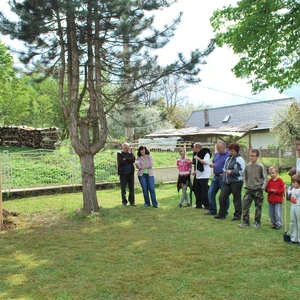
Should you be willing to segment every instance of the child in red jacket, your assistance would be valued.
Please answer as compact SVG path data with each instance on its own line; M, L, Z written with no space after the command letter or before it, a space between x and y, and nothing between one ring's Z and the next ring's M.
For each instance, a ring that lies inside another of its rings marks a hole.
M269 214L273 229L280 229L282 226L282 205L284 192L285 184L282 179L277 175L279 175L279 171L278 167L274 166L269 167L269 173L271 177L268 181L265 191L268 193L269 211Z

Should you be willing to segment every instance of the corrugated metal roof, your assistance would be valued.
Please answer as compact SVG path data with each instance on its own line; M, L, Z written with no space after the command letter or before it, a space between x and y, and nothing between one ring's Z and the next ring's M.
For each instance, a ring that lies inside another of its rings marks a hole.
M197 127L192 127L177 129L171 129L161 130L147 135L148 138L171 137L182 137L186 139L192 139L201 136L231 136L242 137L254 128L258 126L258 122L249 123L240 125L239 126L225 125L216 128L212 127L199 128Z
M194 111L189 118L183 127L190 127L207 128L211 127L216 128L226 125L237 126L248 123L259 122L258 126L253 130L259 130L268 129L272 128L273 123L273 119L280 107L290 105L296 98L283 98L285 99L270 100L266 101L242 104L238 105L215 108L211 108L207 110L207 118L210 126L204 126L207 122L205 115L205 110ZM223 122L227 118L228 120L227 122Z

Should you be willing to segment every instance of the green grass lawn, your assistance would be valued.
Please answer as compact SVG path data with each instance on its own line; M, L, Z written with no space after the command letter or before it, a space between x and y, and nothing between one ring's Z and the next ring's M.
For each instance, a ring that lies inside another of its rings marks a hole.
M270 228L266 201L263 208L262 225L259 229L237 227L237 223L231 221L233 204L230 208L230 216L225 220L217 220L210 216L204 216L204 210L189 208L177 208L179 197L175 185L158 185L156 189L160 209L144 208L141 189L136 187L136 197L137 207L122 207L119 189L98 191L98 198L101 208L100 212L87 217L81 214L82 200L82 193L46 196L7 201L3 203L4 209L18 212L19 216L14 219L18 227L0 233L1 270L0 289L0 299L171 299L298 299L300 270L299 262L300 247L283 243L283 230L277 231ZM252 206L251 218L253 222L254 215Z

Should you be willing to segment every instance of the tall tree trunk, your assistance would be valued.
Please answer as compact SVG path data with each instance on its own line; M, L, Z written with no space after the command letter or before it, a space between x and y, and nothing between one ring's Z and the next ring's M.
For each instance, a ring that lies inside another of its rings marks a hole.
M80 50L77 45L77 41L76 20L74 11L71 8L68 12L67 24L68 44L68 102L68 118L70 138L73 148L80 158L82 178L83 200L83 211L87 214L99 211L99 207L96 194L94 160L94 156L101 148L106 138L105 133L103 138L99 143L99 128L97 115L95 111L96 107L95 100L96 99L91 78L93 73L93 56L91 43L87 43L89 48L88 55L89 59L88 70L88 76L90 92L90 106L86 116L80 116L80 109L86 88L84 87L80 95L79 94L79 82L80 78L79 73L80 66L79 65L79 58ZM91 144L90 129L92 132L92 139L94 139Z
M83 197L84 205L83 209L85 213L89 214L93 212L97 212L99 211L99 207L97 199L96 191L95 178L94 157L95 156L89 153L87 153L80 157L81 168L82 178L82 183Z
M126 122L125 131L125 136L127 141L129 142L133 142L134 140L134 134L133 117L133 108L127 107L127 104L125 107Z
M133 115L134 107L132 99L132 95L128 92L127 91L125 98L125 115L126 119L125 128L125 136L127 141L132 142L134 141L134 134ZM125 90L129 91L131 90L130 81L130 76L131 72L130 69L130 51L128 37L125 33L123 36L123 52L124 74L124 84Z

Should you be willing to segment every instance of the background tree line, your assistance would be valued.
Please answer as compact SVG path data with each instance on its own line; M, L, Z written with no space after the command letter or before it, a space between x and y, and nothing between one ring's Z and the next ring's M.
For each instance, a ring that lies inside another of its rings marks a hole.
M39 76L35 74L27 74L19 70L15 70L13 66L13 58L5 43L0 43L0 58L2 69L0 96L0 125L5 126L16 125L14 126L25 125L31 127L39 128L55 126L60 129L60 137L63 139L68 138L68 125L66 120L63 115L59 102L58 95L58 79L53 76L40 80ZM133 119L133 124L136 135L143 137L148 134L157 130L169 128L181 128L193 110L197 110L209 107L202 104L198 105L190 104L185 94L186 84L182 81L175 77L169 76L158 82L156 86L149 89L145 89L132 109ZM126 124L125 106L122 104L118 104L107 114L108 126L108 133L112 138L124 140L126 138L124 129ZM110 89L108 85L105 89Z

